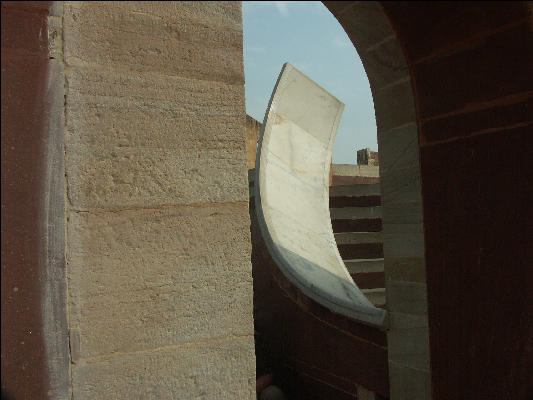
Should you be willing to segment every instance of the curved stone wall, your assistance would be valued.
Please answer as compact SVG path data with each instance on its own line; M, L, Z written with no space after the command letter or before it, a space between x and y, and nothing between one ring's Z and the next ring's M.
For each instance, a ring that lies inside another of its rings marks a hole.
M259 222L269 250L283 272L305 294L332 310L367 324L381 327L385 324L386 311L374 306L361 292L346 269L337 248L331 225L328 190L330 164L334 138L345 105L291 65L286 63L281 72L270 102L261 133L256 168L257 193L256 198Z

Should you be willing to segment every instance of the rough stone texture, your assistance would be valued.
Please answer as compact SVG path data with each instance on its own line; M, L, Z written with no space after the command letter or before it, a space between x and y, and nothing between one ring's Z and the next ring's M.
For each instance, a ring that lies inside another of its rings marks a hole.
M168 4L161 2L155 4L120 2L91 2L90 6L85 2L68 2L64 10L64 23L65 35L70 39L65 44L65 61L70 65L97 64L115 69L118 63L125 70L158 72L167 75L185 76L189 78L238 84L242 83L244 76L242 60L242 31L240 17L234 14L238 4L232 3L225 6L204 4L197 6L192 3L181 3Z
M247 184L241 10L239 3L193 2L65 2L64 6L63 47L65 51L66 110L65 153L68 201L67 252L69 287L70 338L72 366L72 388L75 398L181 398L255 398L255 361L253 349L252 292Z
M75 399L148 399L152 400L163 399L213 399L217 400L236 399L255 399L255 366L253 336L233 341L216 341L200 342L192 345L173 347L163 347L151 352L142 352L111 357L84 364L73 370L74 388L73 393Z
M136 74L104 70L97 67L91 69L81 68L72 70L68 75L69 99L67 106L66 160L70 199L75 207L140 206L144 205L187 204L202 202L245 201L247 197L247 186L233 184L245 176L243 117L244 91L243 86L148 73Z
M246 234L249 224L248 211L239 206L219 207L171 208L160 210L135 210L112 213L72 213L69 222L70 251L69 256L71 287L71 327L81 331L81 358L89 358L109 353L138 351L173 344L217 337L249 335L253 320L248 308L253 286L249 272L249 245Z
M255 168L255 164L257 151L257 143L259 139L262 124L253 118L246 114L246 127L245 125L246 133L247 159L248 170Z
M371 151L369 148L365 148L357 151L357 165L379 166L379 159L378 152Z

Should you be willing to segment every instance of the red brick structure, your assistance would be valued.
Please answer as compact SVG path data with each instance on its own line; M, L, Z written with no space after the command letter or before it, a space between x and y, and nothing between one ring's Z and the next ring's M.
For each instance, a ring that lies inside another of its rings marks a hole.
M376 110L383 205L391 208L384 218L384 231L401 226L403 238L413 238L413 247L385 241L383 251L413 262L407 272L399 262L386 272L389 296L413 295L391 312L417 316L428 325L414 331L422 337L429 331L429 355L423 346L411 348L417 354L391 353L391 344L411 337L389 335L389 382L378 382L383 389L390 385L392 399L401 398L526 400L533 396L533 313L532 178L533 164L533 13L531 2L324 2L354 43L369 76ZM2 228L2 341L1 345L2 397L17 399L69 398L72 389L87 397L100 387L92 382L72 388L66 305L64 179L63 156L64 96L46 25L58 2L2 2ZM113 369L125 387L135 390L157 390L188 382L187 378L170 383L159 376L133 372L123 365ZM240 46L218 48L220 35L204 36L201 30L194 43L214 41L222 72L240 82L239 72L234 72L223 54L243 54ZM245 172L245 136L243 127L237 160ZM184 391L197 386L196 379L205 379L206 369L199 368ZM244 94L236 93L235 100L244 124ZM247 224L243 224L235 243L250 239ZM217 146L226 139L223 133L212 132ZM256 385L237 375L244 390ZM400 252L416 247L422 250L415 256ZM194 51L173 59L192 60ZM242 351L236 357L253 357L253 353ZM198 78L198 71L189 68L189 75ZM427 300L427 308L412 307ZM139 17L153 18L149 13L137 13ZM416 224L401 223L409 216ZM420 202L408 196L418 192ZM242 181L235 189L242 196ZM239 16L239 4L231 5ZM234 160L223 165L230 170ZM70 350L76 354L76 340ZM114 62L104 57L98 62ZM190 120L203 120L203 114ZM397 217L398 226L389 222ZM394 214L401 208L406 214ZM408 230L417 225L415 234Z

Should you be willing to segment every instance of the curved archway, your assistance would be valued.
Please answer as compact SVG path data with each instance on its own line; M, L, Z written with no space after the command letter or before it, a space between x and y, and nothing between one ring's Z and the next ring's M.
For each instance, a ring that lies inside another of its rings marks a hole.
M323 2L343 27L357 50L369 79L375 107L380 163L382 202L383 245L386 283L387 307L390 317L390 325L388 333L388 346L390 393L392 399L409 397L413 387L421 388L425 393L416 393L422 398L430 398L430 376L423 224L419 161L418 130L413 89L406 58L391 24L381 5L376 2ZM417 374L409 373L414 365L419 370Z

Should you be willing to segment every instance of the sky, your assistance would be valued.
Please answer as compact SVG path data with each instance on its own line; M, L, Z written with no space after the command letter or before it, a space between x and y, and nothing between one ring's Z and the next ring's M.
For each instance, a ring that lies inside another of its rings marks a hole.
M333 163L342 164L356 164L356 149L368 148L377 152L377 141L374 108L368 79L356 50L339 23L321 2L256 1L243 1L244 57L246 107L247 114L262 123L268 103L278 76L284 63L289 62L345 104L344 112L338 129L333 152Z

